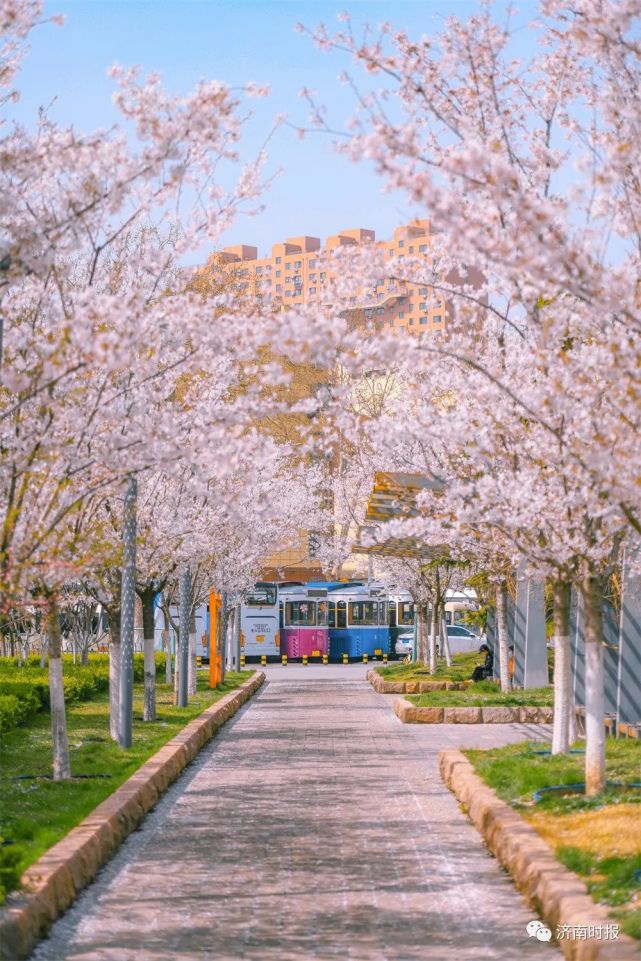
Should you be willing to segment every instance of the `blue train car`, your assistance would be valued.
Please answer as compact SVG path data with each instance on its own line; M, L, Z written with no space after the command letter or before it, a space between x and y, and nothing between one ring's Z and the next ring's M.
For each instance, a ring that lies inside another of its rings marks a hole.
M372 658L381 656L390 652L390 636L387 599L384 586L374 584L368 585L360 581L354 582L309 583L308 587L325 587L327 591L330 660L340 661L345 653L350 659L361 658L365 654Z

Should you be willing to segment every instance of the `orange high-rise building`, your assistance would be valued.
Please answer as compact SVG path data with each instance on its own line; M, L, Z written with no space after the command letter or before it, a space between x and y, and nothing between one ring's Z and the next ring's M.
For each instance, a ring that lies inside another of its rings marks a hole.
M238 293L278 307L307 303L323 303L325 289L329 279L327 259L337 248L349 245L372 244L384 251L387 260L394 258L428 257L430 245L429 221L416 220L395 229L393 239L386 241L376 241L374 230L360 228L345 230L328 238L322 253L320 239L308 236L293 237L273 245L270 258L257 258L257 247L242 244L225 248L219 256L219 263L226 273L232 273ZM443 329L446 311L442 297L435 297L432 289L396 280L392 277L382 277L377 282L375 292L362 298L352 297L349 307L363 311L366 319L375 320L382 325L406 329L410 332L439 331Z

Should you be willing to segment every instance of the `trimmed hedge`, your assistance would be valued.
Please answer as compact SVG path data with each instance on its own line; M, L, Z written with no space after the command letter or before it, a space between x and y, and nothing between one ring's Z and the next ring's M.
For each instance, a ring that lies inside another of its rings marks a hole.
M19 668L17 658L0 658L0 733L11 729L23 723L41 710L49 710L48 668L40 668L39 656L32 656ZM109 654L89 655L89 665L73 664L71 655L63 655L63 683L66 702L83 701L102 691L107 690L109 685ZM144 656L137 653L134 657L134 681L141 682L144 677ZM161 652L156 652L156 675L165 671L165 655Z

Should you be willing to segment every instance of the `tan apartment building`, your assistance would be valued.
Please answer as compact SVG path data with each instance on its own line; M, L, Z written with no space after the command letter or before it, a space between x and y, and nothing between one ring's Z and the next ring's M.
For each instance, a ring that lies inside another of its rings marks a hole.
M276 308L293 306L303 303L322 303L330 278L327 260L337 248L371 243L383 251L387 260L430 256L429 220L415 220L394 230L393 239L376 242L375 231L362 228L348 229L328 238L322 251L320 238L305 236L293 237L273 245L270 258L258 258L256 247L244 244L225 248L218 257L221 268L233 274L239 293L272 305ZM445 320L445 303L435 297L431 288L400 282L390 275L377 280L375 291L362 298L352 297L349 306L364 313L365 318L393 328L403 328L410 332L442 331Z
M384 253L385 260L430 257L430 237L429 220L416 220L396 228L392 240L377 241L373 230L361 228L349 229L327 238L323 250L319 238L307 236L292 237L273 245L270 257L258 258L257 247L245 244L227 247L213 257L208 266L233 278L234 289L241 297L259 301L273 309L280 309L302 304L326 302L331 274L330 266L332 253L341 247L371 244ZM430 288L398 281L393 276L380 277L368 295L352 297L349 306L361 316L383 326L418 334L443 331L446 316L445 305ZM300 531L294 541L275 550L265 561L261 576L269 580L290 579L304 581L324 576L312 545L318 536L316 532ZM299 395L302 382L308 378L295 375L294 380L295 394Z

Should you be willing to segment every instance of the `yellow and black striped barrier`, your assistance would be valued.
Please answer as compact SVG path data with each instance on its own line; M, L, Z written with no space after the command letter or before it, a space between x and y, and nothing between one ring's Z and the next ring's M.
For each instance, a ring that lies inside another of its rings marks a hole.
M383 655L383 666L387 666L388 662L388 655L389 654L385 653Z
M307 655L303 655L302 657L302 661L303 665L307 665L308 663L308 657Z
M365 653L363 655L363 663L368 663L368 655L369 654Z
M281 655L281 662L283 666L286 666L288 662L288 659L286 654L282 654L284 655Z
M245 667L245 656L244 654L240 654L240 667L241 669Z
M349 662L349 658L347 653L343 653L342 656L342 660L343 664L348 664Z
M322 663L324 664L328 664L329 660L329 659L327 654L323 654L322 657Z
M261 661L260 659L261 666L266 666L267 662L267 660L266 655L261 655Z
M196 662L197 668L201 668L202 667L203 659L201 655L197 655L196 658Z

